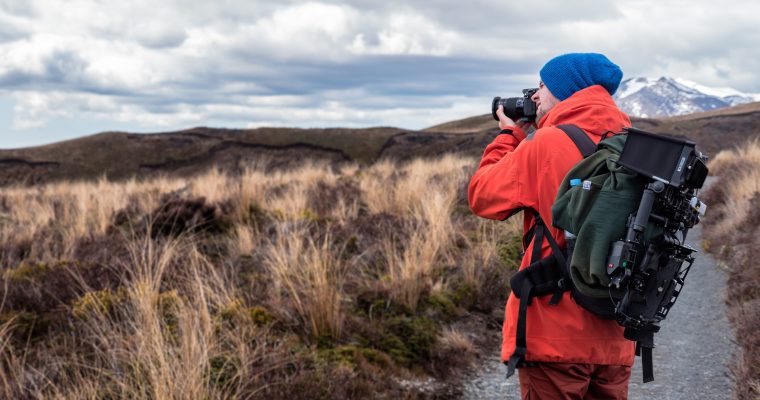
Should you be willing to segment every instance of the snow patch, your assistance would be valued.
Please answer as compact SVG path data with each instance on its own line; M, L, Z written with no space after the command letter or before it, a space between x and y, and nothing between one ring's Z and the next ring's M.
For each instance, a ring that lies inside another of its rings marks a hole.
M746 97L747 95L735 89L727 87L716 88L703 85L697 83L692 81L681 78L674 78L675 81L685 86L700 92L711 96L720 97L737 96Z
M616 98L622 99L636 93L645 88L654 85L657 81L652 79L644 78L632 78L622 82L620 90L616 93Z
M681 78L662 77L655 79L639 77L623 80L617 93L614 97L623 111L631 115L642 117L670 116L687 114L711 110L748 103L754 101L760 101L760 94L747 94L732 88L722 87L717 88L707 86Z

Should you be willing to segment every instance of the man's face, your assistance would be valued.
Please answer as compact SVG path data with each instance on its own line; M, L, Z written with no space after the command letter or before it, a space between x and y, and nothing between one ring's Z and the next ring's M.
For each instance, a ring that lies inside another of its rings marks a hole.
M537 106L537 112L536 121L540 121L543 116L557 104L560 102L549 90L541 80L538 90L530 99L535 102Z

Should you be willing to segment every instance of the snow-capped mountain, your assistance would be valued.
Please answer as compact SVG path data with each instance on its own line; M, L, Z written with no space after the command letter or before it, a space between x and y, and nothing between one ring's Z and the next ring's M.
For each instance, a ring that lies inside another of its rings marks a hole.
M713 88L701 85L684 79L663 77L658 79L640 78L625 79L620 85L614 97L620 108L631 116L648 117L668 116L681 115L733 106L760 100L760 94L746 94L730 88Z

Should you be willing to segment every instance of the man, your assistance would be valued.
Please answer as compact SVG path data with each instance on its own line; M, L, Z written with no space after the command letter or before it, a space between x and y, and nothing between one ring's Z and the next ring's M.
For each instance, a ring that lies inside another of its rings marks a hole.
M532 209L539 213L547 228L546 232L562 247L566 244L563 232L553 227L551 208L561 181L572 166L583 158L570 136L555 126L571 123L582 129L595 144L605 135L631 125L630 119L616 105L611 97L619 86L623 71L603 55L592 53L573 53L552 58L540 71L541 80L538 91L531 97L537 106L536 130L531 137L526 137L527 123L511 121L500 106L497 113L502 131L486 148L480 164L471 180L468 193L470 206L474 213L485 218L503 220L519 210L524 210L524 231L527 235L537 222ZM551 295L533 298L527 310L525 333L527 351L519 367L519 377L523 399L579 399L584 398L625 399L634 355L634 344L623 337L623 329L613 320L604 320L576 304L567 290L558 301L551 302ZM505 364L515 352L519 300L511 293L506 306L501 357ZM521 270L529 265L534 246L540 246L540 257L550 256L552 251L548 240L531 240L522 259Z

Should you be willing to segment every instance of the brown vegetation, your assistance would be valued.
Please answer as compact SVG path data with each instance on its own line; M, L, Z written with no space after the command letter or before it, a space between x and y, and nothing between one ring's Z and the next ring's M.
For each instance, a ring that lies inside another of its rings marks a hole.
M231 175L216 169L191 178L55 183L37 187L10 187L0 193L0 261L3 279L0 315L0 395L4 398L289 398L428 398L442 395L410 381L442 380L467 367L480 347L484 321L496 326L507 292L508 277L517 266L520 249L517 224L479 220L469 213L463 192L475 160L447 155L435 160L415 160L402 164L385 161L368 166L307 163L299 168L273 171L253 165Z
M706 218L703 246L717 257L728 271L727 292L727 302L729 306L729 319L735 328L737 340L742 349L741 360L734 369L738 399L760 398L760 267L755 259L760 252L760 141L753 140L733 150L721 152L710 163L711 173L718 176L720 180L707 191L705 200L710 206Z
M68 141L24 149L0 150L0 187L17 184L36 185L52 182L86 179L91 180L105 175L109 180L125 180L135 177L142 179L168 176L185 178L203 173L214 166L223 168L229 174L240 174L251 163L259 164L258 170L267 172L298 167L303 159L311 159L337 166L353 163L366 166L384 159L407 161L422 157L439 157L447 153L456 153L466 157L477 157L498 132L491 114L486 114L437 125L420 131L384 127L357 129L307 129L285 128L226 129L200 127L182 131L153 134L132 134L120 132L107 132ZM632 118L633 125L644 130L689 138L699 143L701 151L713 154L757 135L760 124L760 102L680 117L655 119Z
M332 128L328 129L266 128L240 130L235 129L197 128L182 131L153 134L132 134L120 132L107 132L53 144L23 149L0 150L0 187L17 184L34 185L51 182L87 179L92 180L104 175L110 180L125 180L133 177L150 178L166 175L185 178L203 173L214 166L219 167L231 174L239 174L252 163L258 164L258 169L266 172L299 167L302 160L315 160L333 165L355 163L367 166L380 159L409 160L420 157L437 157L447 153L457 153L467 156L478 156L498 131L492 123L489 128L464 135L446 132L422 132L383 127L359 129Z

